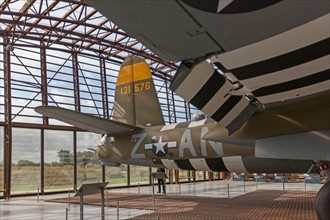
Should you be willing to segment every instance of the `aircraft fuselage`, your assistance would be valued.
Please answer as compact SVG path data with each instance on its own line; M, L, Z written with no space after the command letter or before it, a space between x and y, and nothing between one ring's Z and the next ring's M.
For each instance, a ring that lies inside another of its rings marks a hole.
M211 120L204 119L204 120L193 122L186 122L161 126L148 127L136 134L120 136L115 137L111 142L108 142L108 146L105 145L100 148L107 148L110 150L99 150L98 155L100 158L105 160L111 158L114 154L111 149L120 149L121 155L117 155L122 158L141 159L153 159L158 158L165 159L177 159L196 158L219 157L237 154L238 149L241 155L252 155L254 152L253 148L237 146L233 146L209 140L204 140L202 137L212 129L217 123ZM228 136L226 129L218 129L219 135Z

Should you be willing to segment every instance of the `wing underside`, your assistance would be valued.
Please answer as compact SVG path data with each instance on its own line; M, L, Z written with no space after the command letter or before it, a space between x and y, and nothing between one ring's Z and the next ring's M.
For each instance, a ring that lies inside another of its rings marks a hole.
M253 44L290 30L320 17L329 13L329 9L330 5L329 1L296 1L288 0L248 1L231 0L231 1L200 1L178 0L156 1L145 1L127 0L123 1L113 0L98 1L90 0L86 0L89 4L97 9L127 33L138 40L164 60L184 60L192 58L201 57L217 51L222 52L227 52ZM329 25L324 28L329 31ZM311 31L309 35L316 34Z
M131 125L111 120L97 117L89 114L77 112L59 107L51 106L40 106L35 108L35 111L45 116L56 119L61 121L72 125L82 129L101 134L116 135L124 134L129 133L140 129L142 128Z
M171 89L184 99L227 128L230 135L239 128L261 107L273 107L307 99L329 92L330 82L329 73L330 67L329 58L330 26L329 1L293 1L289 0L255 1L246 2L237 0L227 1L203 1L203 5L197 1L178 0L158 1L136 1L132 0L122 1L111 0L103 1L96 1L86 0L92 5L130 35L137 39L161 58L165 60L183 61L172 82Z
M289 103L309 99L329 92L330 82L329 43L329 28L330 15L328 14L291 30L253 44L231 51L211 56L209 60L183 61L172 82L171 89L183 98L223 125L232 133L242 125L260 107L271 107L285 105ZM313 35L307 34L312 31Z

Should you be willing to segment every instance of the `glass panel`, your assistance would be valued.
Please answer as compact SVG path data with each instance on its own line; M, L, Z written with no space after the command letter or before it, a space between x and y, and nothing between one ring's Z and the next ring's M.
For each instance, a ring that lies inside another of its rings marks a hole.
M18 193L27 193L36 192L40 186L40 148L41 144L40 131L39 129L13 128L12 131L12 172L11 189L13 194Z
M79 73L79 82L80 96L81 112L89 113L100 116L103 115L102 106L102 95L100 69L99 64L101 62L93 57L88 57L83 55L78 55L79 65L78 67L79 69L78 75Z
M149 167L140 166L130 165L130 185L147 184L149 184Z
M40 90L41 82L40 59L40 50L36 48L19 48L15 47L15 53L11 53L11 64L10 68L11 72L11 81L12 111L12 122L37 123L41 123L42 121L40 115L36 114L33 108L36 106L41 105L41 97Z
M213 180L214 178L214 172L206 172L206 180Z
M107 166L105 170L105 180L109 182L110 183L106 186L112 186L110 187L117 186L127 186L127 165L125 164L123 164L118 167L115 167Z
M73 75L72 58L71 54L59 51L47 50L47 54L46 58L47 64L47 77L48 103L50 105L58 105L62 107L74 110L74 98ZM53 124L61 125L64 123L51 119L48 123Z
M4 74L3 67L4 69L3 56L3 47L1 44L0 49L0 121L4 121ZM2 38L0 38L0 43L2 43Z
M192 180L192 175L190 175L190 171L186 170L179 170L179 182L185 182L189 181L189 177L191 177Z
M44 161L45 159L44 168L44 174L45 178L44 182L45 186L45 190L68 189L73 189L73 133L69 131L45 130L45 138Z
M4 127L0 126L0 189L3 189L4 188L3 183L4 185L4 178L3 180L4 172L4 140L3 142L4 138ZM4 193L0 192L0 196L3 196L3 194Z
M202 171L196 171L195 173L196 177L196 181L204 180L204 172Z
M101 138L101 135L93 133L87 132L77 132L77 182L78 188L82 184L89 183L102 182L102 166L96 154L92 151L87 148L95 149L97 145Z
M220 178L220 172L214 172L213 175L213 179L215 180L219 180Z

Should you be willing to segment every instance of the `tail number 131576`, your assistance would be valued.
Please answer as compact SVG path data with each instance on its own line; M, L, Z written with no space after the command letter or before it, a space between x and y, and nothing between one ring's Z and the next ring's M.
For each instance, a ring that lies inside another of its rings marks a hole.
M150 82L141 82L137 83L134 83L134 93L136 93L140 92L144 90L150 90ZM120 88L120 95L124 95L131 94L132 92L131 85L126 85L121 87Z

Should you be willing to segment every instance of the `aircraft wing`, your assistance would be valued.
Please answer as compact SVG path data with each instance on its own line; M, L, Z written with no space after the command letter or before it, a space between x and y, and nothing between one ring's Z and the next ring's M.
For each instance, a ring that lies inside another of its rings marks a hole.
M100 1L90 0L85 1L95 8L131 36L138 40L164 60L184 60L192 58L201 57L214 52L228 52L269 38L297 27L329 13L330 4L328 0L310 1L274 0L261 1L257 0L244 1L238 0L205 0L201 1L195 0L177 0L147 1L127 0L123 1L113 0L104 0ZM329 26L325 27L329 32ZM295 37L299 38L299 32Z
M77 112L59 107L51 106L39 106L35 108L35 111L45 116L56 119L80 128L86 130L96 133L102 134L115 135L125 134L137 130L142 129L142 128L135 126L115 121L107 119L97 117L89 114Z
M171 89L178 95L196 107L227 128L231 134L250 118L259 107L281 105L300 99L317 96L329 91L330 81L329 45L330 41L330 16L329 12L330 2L326 0L316 1L270 0L265 1L253 0L249 1L231 0L207 0L203 1L187 0L146 1L128 0L124 1L112 0L99 1L86 0L93 6L130 35L137 39L164 60L184 60L172 81ZM215 72L214 65L220 71Z

